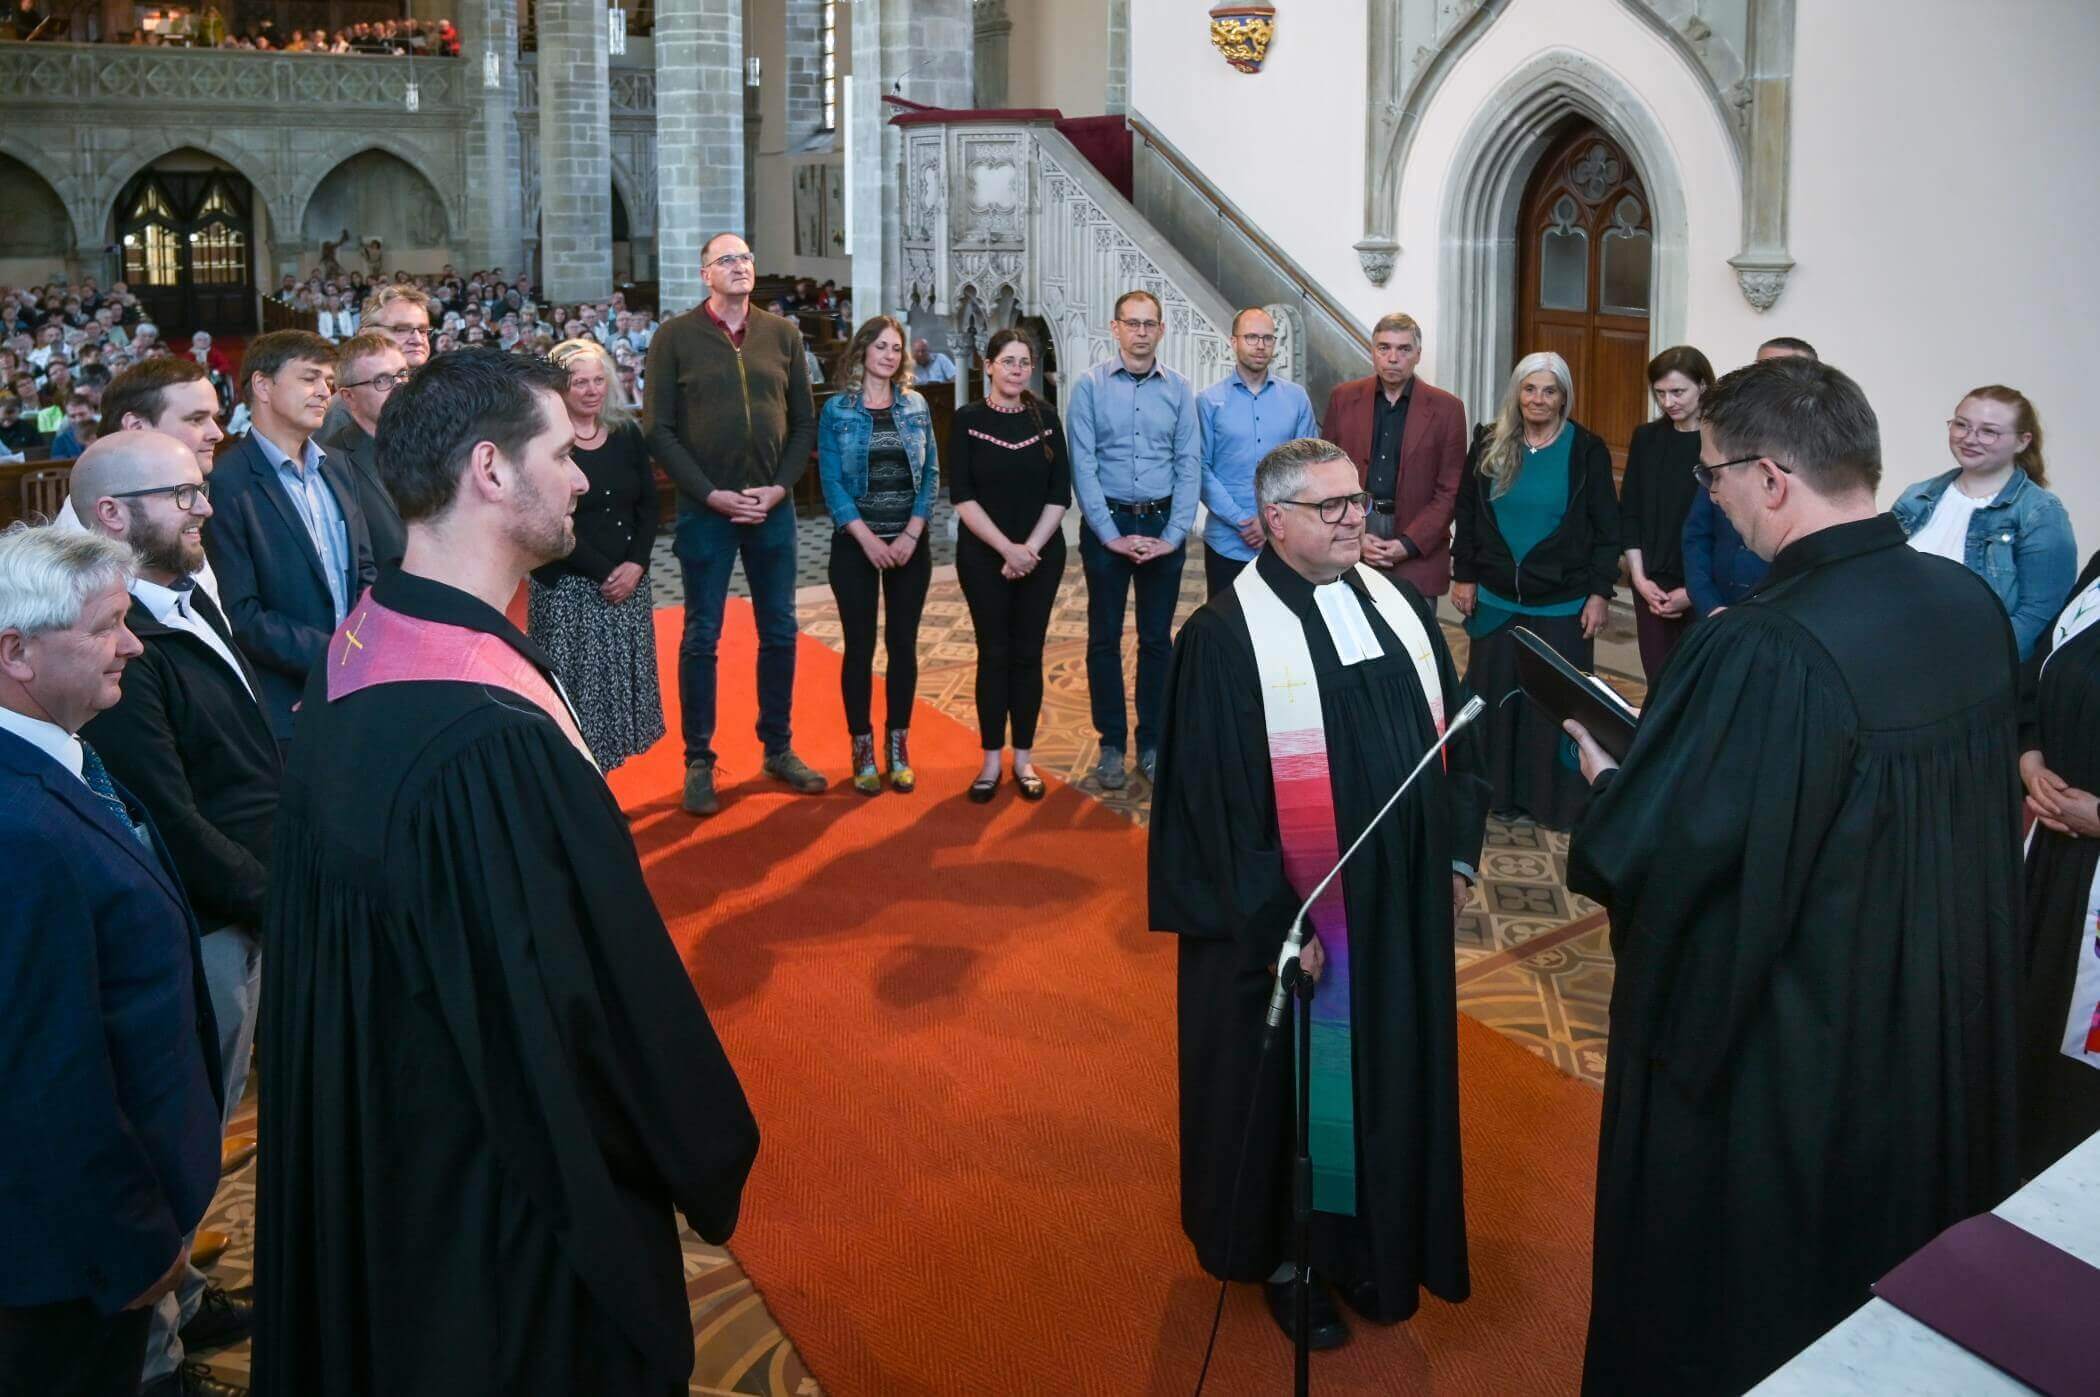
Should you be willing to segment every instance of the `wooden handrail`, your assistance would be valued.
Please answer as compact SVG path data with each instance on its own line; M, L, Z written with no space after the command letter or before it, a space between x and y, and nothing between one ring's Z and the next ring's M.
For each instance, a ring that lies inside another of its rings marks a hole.
M1302 267L1247 218L1245 214L1148 122L1133 112L1126 116L1133 133L1147 144L1215 209L1220 217L1246 239L1283 277L1294 284L1300 297L1315 305L1368 355L1372 352L1370 336L1353 315L1339 305Z

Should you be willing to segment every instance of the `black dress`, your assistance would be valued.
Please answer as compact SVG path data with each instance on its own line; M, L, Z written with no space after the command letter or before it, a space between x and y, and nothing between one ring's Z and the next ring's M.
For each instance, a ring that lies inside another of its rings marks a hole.
M2025 865L2025 928L2021 999L2021 1173L2032 1178L2100 1127L2100 1070L2061 1052L2079 958L2092 954L2096 930L2087 920L2096 867L2100 867L2100 841L2057 833L2035 825ZM2047 629L2024 668L2021 750L2040 750L2046 766L2075 789L2100 792L2100 635L2098 624L2072 637L2060 652L2053 649L2054 627ZM2095 555L2070 591L2073 601L2100 575L2100 554Z
M1684 525L1699 490L1692 468L1699 462L1701 433L1680 431L1668 418L1659 418L1637 427L1631 438L1620 496L1623 549L1641 551L1643 573L1665 593L1686 586L1686 568L1683 550ZM1657 617L1636 594L1633 604L1644 674L1652 687L1692 622L1690 610L1675 617Z
M1868 1299L1870 1284L1953 1222L1997 1205L2015 1183L2015 1036L2019 879L2015 640L1997 597L1964 567L1911 551L1890 515L1816 531L1781 552L1761 589L1693 632L1652 695L1623 768L1604 778L1570 845L1568 886L1609 907L1616 968L1599 1154L1593 1289L1585 1388L1590 1394L1741 1394Z

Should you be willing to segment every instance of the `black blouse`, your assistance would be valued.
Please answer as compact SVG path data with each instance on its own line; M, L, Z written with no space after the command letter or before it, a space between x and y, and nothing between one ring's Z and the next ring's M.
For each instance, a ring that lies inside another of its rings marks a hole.
M1037 401L1032 411L1004 412L979 399L955 410L947 459L951 503L977 502L995 526L1013 542L1025 542L1046 506L1071 504L1070 476L1063 435L1054 409ZM963 537L974 540L965 528Z
M1637 428L1631 438L1621 491L1622 549L1639 549L1645 574L1658 586L1669 591L1685 585L1685 570L1682 546L1683 526L1699 488L1691 470L1699 461L1701 433L1679 431L1668 418L1658 418Z
M592 450L576 449L573 459L591 484L588 493L578 501L574 518L576 546L567 558L535 570L534 577L543 585L553 586L565 574L575 573L601 584L620 563L635 562L647 571L661 514L653 470L640 427L631 421L612 430L600 446Z

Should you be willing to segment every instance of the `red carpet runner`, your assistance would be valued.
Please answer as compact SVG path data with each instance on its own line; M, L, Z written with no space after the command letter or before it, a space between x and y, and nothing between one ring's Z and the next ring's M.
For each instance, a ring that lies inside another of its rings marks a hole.
M1194 1385L1217 1287L1198 1268L1178 1225L1173 941L1145 931L1144 832L1080 794L1058 786L1040 806L1021 803L1008 785L988 808L968 804L963 791L979 760L974 732L920 704L911 735L918 794L793 796L761 775L753 728L755 641L748 604L733 601L721 651L723 813L702 824L679 811L674 609L658 613L658 635L672 738L614 774L660 905L750 1095L765 1138L732 1248L830 1397L870 1394L1187 1394ZM1581 1365L1599 1096L1484 1028L1461 1017L1462 1102L1474 1297L1459 1307L1428 1300L1414 1321L1387 1330L1359 1322L1349 1347L1314 1359L1319 1393L1573 1391ZM1290 1352L1250 1286L1233 1288L1208 1391L1220 1394L1288 1390ZM794 729L801 754L842 781L846 751L834 651L805 637L800 650Z

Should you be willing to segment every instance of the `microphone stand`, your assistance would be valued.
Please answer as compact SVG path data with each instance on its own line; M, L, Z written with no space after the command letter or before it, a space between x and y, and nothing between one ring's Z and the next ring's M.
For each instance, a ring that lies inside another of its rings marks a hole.
M1310 1381L1310 1238L1313 1186L1310 1153L1310 1088L1311 1008L1317 982L1301 965L1305 918L1313 905L1382 820L1391 811L1429 763L1461 731L1484 712L1485 702L1476 695L1468 703L1307 897L1294 918L1279 958L1277 981L1267 1017L1267 1032L1272 1035L1280 1028L1287 1001L1291 1007L1297 1051L1295 1121L1296 1154L1293 1163L1292 1188L1294 1236L1294 1397L1308 1397Z

